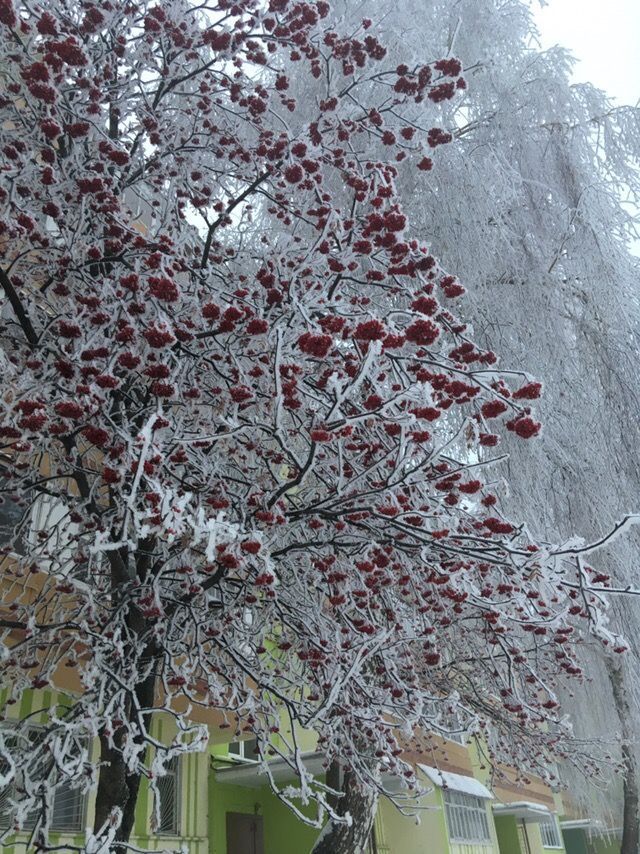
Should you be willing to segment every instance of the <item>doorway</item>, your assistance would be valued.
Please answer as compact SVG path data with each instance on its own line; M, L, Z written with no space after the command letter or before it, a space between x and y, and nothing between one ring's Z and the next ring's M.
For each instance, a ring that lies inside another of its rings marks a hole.
M530 843L525 821L523 820L518 823L518 835L520 846L521 854L532 854L531 849Z
M227 854L264 854L263 823L263 817L258 815L242 813L228 812L226 816L226 826Z

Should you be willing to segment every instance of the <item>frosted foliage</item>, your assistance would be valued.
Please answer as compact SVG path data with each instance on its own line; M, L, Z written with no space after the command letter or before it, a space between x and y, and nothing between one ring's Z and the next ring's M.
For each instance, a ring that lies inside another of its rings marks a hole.
M581 683L578 639L623 647L607 618L604 577L585 566L586 546L549 546L543 476L532 463L556 453L558 471L569 457L560 442L538 444L536 373L548 364L533 328L545 311L523 323L520 302L534 283L560 330L553 340L585 353L584 260L569 262L592 204L572 216L566 186L612 207L599 263L602 281L611 281L620 222L610 196L584 180L590 143L579 122L595 94L576 100L560 81L544 122L532 108L523 134L511 98L544 68L502 57L510 76L490 97L479 65L465 78L447 43L454 37L466 64L473 49L468 29L433 7L432 46L404 65L380 43L387 26L368 20L332 25L325 2L222 0L200 8L185 2L15 4L0 0L1 93L0 273L5 392L0 399L3 481L14 533L3 550L2 677L10 704L71 679L75 690L41 714L48 773L43 777L22 738L3 740L3 776L22 774L10 830L35 815L34 839L46 840L55 789L66 779L97 790L95 827L84 848L104 852L128 839L139 778L155 782L179 753L205 749L207 731L191 722L203 712L216 715L232 739L252 733L262 760L280 755L297 779L277 794L306 820L320 827L333 809L325 786L305 771L297 738L300 727L314 730L328 762L338 756L364 784L383 790L383 771L415 790L414 774L401 751L414 734L494 729L509 746L517 765L552 777L554 755L588 763L584 747L573 742L557 697L566 679ZM476 0L472 22L491 81L502 79L487 57L526 17L517 3L502 6L505 25L490 32ZM518 512L531 526L508 519L497 443L506 435L527 447L510 467ZM567 153L564 134L548 128L574 103L579 160ZM170 745L153 739L154 712L174 716L178 733ZM539 185L537 137L565 194ZM565 408L575 414L579 397L568 395L549 410L549 438ZM500 372L492 346L501 339L513 368ZM534 337L522 349L508 319ZM493 144L490 126L514 141ZM561 56L548 58L548 69L563 69ZM473 288L468 300L458 271ZM440 264L425 242L439 246Z
M638 210L640 113L636 107L615 108L594 86L569 84L570 57L560 49L540 51L526 3L473 0L453 2L402 3L402 21L395 19L395 3L358 3L358 14L393 23L390 51L424 57L450 52L461 59L468 86L463 97L448 105L444 128L454 134L455 143L442 149L427 187L418 185L409 169L400 177L406 208L420 233L445 265L461 276L470 291L466 306L478 339L496 348L504 364L529 371L545 383L539 409L544 429L537 443L504 442L511 455L503 470L510 484L510 499L538 536L555 539L570 531L591 539L601 534L628 509L637 507L640 384L637 367L639 338L638 262L628 251L628 239L636 237L636 224L629 211ZM620 755L612 697L602 658L593 650L584 654L590 679L573 701L577 734L604 739L603 751ZM598 567L620 587L638 587L638 535L621 539L600 557ZM607 797L565 767L563 773L573 793L587 805L588 813L620 824L619 788L612 786ZM640 623L637 598L616 597L614 616L628 638L638 638ZM640 724L640 685L634 676L625 680L633 717L623 735L636 743ZM628 654L612 663L631 675L638 670L640 649L634 643Z

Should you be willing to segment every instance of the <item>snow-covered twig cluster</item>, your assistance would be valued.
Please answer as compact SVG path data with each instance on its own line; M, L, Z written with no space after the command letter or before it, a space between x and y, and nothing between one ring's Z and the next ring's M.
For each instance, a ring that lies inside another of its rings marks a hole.
M255 733L263 760L279 752L299 776L299 784L279 793L288 803L316 801L318 825L330 807L325 786L308 776L294 742L283 751L282 721L314 729L328 761L339 755L364 782L381 788L381 770L416 784L400 752L411 732L448 731L455 717L471 730L494 718L517 733L536 767L568 734L555 696L557 676L581 675L573 644L583 627L604 630L597 596L564 586L580 580L572 557L540 545L500 511L486 458L504 430L527 441L541 430L531 407L541 388L522 371L500 373L495 353L476 344L459 303L465 289L433 256L405 214L398 170L409 163L427 192L432 167L453 135L436 126L441 107L466 89L459 60L391 65L367 18L346 38L331 29L325 2L222 0L202 8L187 2L15 4L0 0L0 37L3 55L0 132L3 153L0 242L6 392L0 402L4 494L21 512L3 563L4 681L14 702L27 691L56 686L61 670L72 667L81 685L71 704L51 708L43 736L51 757L46 777L33 773L17 741L7 761L23 764L18 820L41 803L40 844L46 846L47 802L79 751L83 787L98 783L96 826L126 842L132 823L131 805L113 799L107 776L124 768L131 779L156 778L176 751L201 749L204 733L188 721L195 706L218 710L236 733ZM179 720L179 737L168 747L152 738L152 713L163 710ZM102 759L94 760L85 744L98 736ZM293 97L304 78L313 96Z

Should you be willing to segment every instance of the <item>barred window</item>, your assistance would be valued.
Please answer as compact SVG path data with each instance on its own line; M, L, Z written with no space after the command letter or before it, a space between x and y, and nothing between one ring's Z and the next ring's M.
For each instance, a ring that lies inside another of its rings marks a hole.
M485 803L481 798L452 790L444 789L444 795L445 809L450 839L454 841L465 842L491 842L491 838Z
M49 826L53 831L76 833L83 829L86 805L86 796L69 778L63 778L56 786L53 802L53 808ZM20 787L21 771L17 769L16 777L9 785L0 788L0 827L6 827L11 823L13 814L12 802L16 797L16 789ZM20 735L10 732L5 734L4 739L7 750L12 751L18 747L18 738L23 739L36 753L45 733L40 727L32 726L24 729ZM43 778L50 775L50 770L45 766L45 762L38 762L29 769L32 777L41 769ZM28 815L26 829L34 825L38 817L37 808ZM6 759L0 759L0 773L6 774L9 769Z
M0 828L4 828L8 826L11 820L11 805L10 801L14 798L15 792L15 786L13 782L8 785L0 787ZM7 750L10 754L14 751L17 745L17 736L12 733L8 733L4 732L4 743ZM0 774L5 775L9 772L11 766L5 757L0 757Z
M171 835L175 836L179 834L180 780L179 756L173 756L166 765L166 773L158 779L157 783L160 803L158 833L164 835Z
M62 832L77 832L82 830L84 821L86 798L80 789L66 783L57 789L54 796L53 811L50 829Z
M543 846L546 848L561 848L563 847L555 815L548 819L540 823L540 829Z

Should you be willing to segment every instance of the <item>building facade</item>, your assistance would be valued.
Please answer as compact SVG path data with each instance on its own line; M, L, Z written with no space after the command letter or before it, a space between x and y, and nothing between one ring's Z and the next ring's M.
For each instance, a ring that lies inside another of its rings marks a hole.
M428 791L414 815L404 815L387 799L380 802L371 837L369 854L553 854L617 854L621 848L615 831L605 832L588 821L565 816L561 795L533 777L525 786L517 783L514 770L504 767L499 775L484 766L474 744L435 739L432 754L406 755L416 765L421 782ZM209 721L211 742L207 751L180 756L160 783L159 823L153 831L154 796L147 781L142 782L132 844L142 849L191 854L309 854L319 832L296 817L274 794L257 759L253 740L227 742L228 731ZM54 842L64 851L82 851L93 814L95 794L69 786L57 791L53 813ZM6 691L0 693L4 738L11 738L12 722L29 720L29 727L21 730L37 750L38 727L46 721L47 709L67 695L46 690L29 692L20 708L6 706ZM27 830L6 840L2 847L3 854L25 854L36 850ZM303 761L316 776L323 775L323 756L314 750L313 735L308 735ZM176 732L170 716L156 715L154 735L161 743L170 744ZM0 826L8 826L13 788L0 789ZM278 784L287 784L290 772L283 762L274 761L271 772Z
M508 768L498 784L491 786L489 768L483 768L474 745L436 740L432 756L407 756L416 765L421 782L430 791L421 801L419 810L414 815L404 815L388 800L380 802L370 842L370 854L527 854L542 854L546 851L566 852L560 825L562 800L540 781L533 781L525 788L511 781ZM210 791L211 851L220 854L301 854L311 850L317 832L295 819L273 795L246 747L240 751L235 743L230 750L225 745L215 746ZM245 816L246 834L239 843L233 827L239 813ZM305 758L311 770L321 769L322 757L310 750Z

